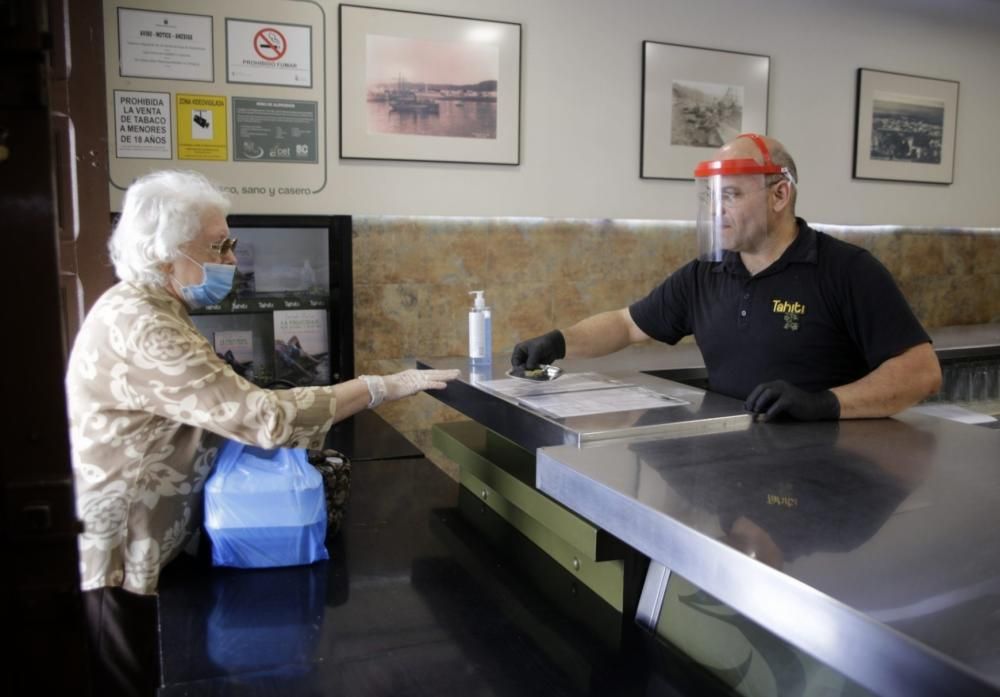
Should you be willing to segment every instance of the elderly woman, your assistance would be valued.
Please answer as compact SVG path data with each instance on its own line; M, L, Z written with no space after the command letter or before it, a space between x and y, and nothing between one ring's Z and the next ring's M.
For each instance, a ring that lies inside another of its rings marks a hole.
M125 194L122 213L108 246L120 281L97 300L75 339L66 378L78 515L85 526L79 542L82 584L98 684L112 691L149 692L156 666L155 595L160 570L179 553L200 521L202 488L223 438L267 448L282 446L320 448L331 425L361 410L429 388L442 388L458 371L410 370L387 376L364 376L337 385L279 390L262 389L238 376L194 326L187 311L219 302L231 291L236 261L226 220L229 204L224 195L199 173L162 170L138 179Z

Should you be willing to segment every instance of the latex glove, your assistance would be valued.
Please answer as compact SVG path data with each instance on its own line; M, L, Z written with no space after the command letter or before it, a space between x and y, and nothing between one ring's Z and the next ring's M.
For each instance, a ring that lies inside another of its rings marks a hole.
M557 360L565 357L566 349L564 335L558 330L554 330L543 335L520 342L514 348L511 358L513 368L524 368L533 371L543 364L550 364Z
M457 378L461 372L457 369L441 370L421 370L412 369L385 376L361 376L368 386L371 397L369 408L373 408L385 401L391 401L405 397L427 389L442 389L446 387L447 382Z
M813 393L807 392L783 380L778 380L760 384L751 393L745 403L745 408L763 421L770 421L780 414L785 414L800 421L835 420L840 417L840 404L835 394L829 390Z

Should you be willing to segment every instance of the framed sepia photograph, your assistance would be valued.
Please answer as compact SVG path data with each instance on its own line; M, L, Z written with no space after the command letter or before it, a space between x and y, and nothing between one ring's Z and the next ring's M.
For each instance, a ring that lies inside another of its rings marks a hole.
M695 166L728 140L744 132L766 133L770 60L768 56L648 41L643 41L640 178L692 180Z
M339 9L340 53L340 158L476 163L519 165L521 24L342 4Z
M959 82L860 68L858 72L855 129L854 178L948 184L953 182Z

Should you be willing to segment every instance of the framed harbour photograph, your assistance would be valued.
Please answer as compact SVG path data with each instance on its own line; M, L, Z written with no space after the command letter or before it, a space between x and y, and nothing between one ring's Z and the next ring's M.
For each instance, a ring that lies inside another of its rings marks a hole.
M339 8L340 54L340 158L474 163L519 165L521 24L342 4Z
M858 72L855 129L854 178L948 184L953 181L959 83L955 81L860 68Z
M768 56L648 41L643 41L640 178L673 179L692 179L695 166L728 140L744 132L766 133L770 60Z

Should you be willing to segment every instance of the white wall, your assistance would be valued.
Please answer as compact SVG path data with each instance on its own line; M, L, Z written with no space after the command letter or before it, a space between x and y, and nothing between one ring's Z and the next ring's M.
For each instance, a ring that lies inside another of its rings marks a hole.
M517 167L343 160L337 158L337 2L318 0L327 19L328 183L319 195L287 201L236 196L238 212L332 212L357 214L669 219L692 219L694 196L690 182L639 179L641 42L651 40L771 55L769 134L783 141L797 159L802 186L798 211L809 220L822 223L1000 227L1000 196L993 189L1000 164L1000 4L994 0L495 0L380 0L377 6L518 22L522 24L521 164ZM954 184L936 185L852 180L856 70L861 67L960 81ZM155 4L166 10L180 3L164 0Z

